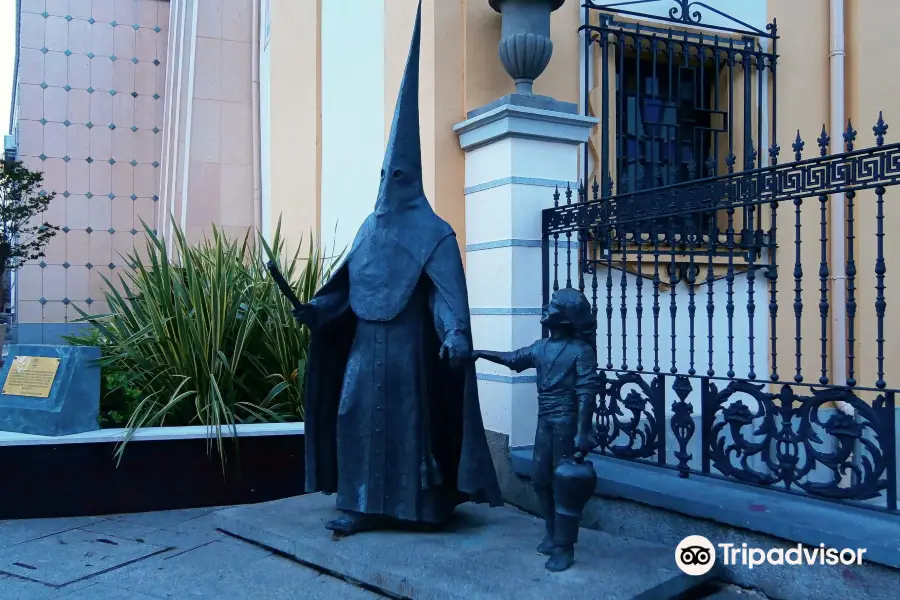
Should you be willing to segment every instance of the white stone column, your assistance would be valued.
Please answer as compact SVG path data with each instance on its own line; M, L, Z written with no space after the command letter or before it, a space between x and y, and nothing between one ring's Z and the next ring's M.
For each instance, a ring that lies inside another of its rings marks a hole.
M547 98L512 95L471 112L468 119L454 127L466 156L465 168L466 220L466 263L474 342L476 349L510 351L529 344L541 336L542 277L541 210L553 206L553 191L558 185L561 193L578 179L578 147L586 141L597 119L578 115L576 106ZM510 435L510 446L532 445L536 423L537 406L534 370L516 374L503 367L480 360L476 366L484 422L487 429Z

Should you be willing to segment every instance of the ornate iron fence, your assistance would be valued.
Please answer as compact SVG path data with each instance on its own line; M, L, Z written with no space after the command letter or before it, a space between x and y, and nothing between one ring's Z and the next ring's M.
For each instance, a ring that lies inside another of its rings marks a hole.
M775 143L768 150L770 166L613 196L613 179L554 194L554 207L543 211L544 299L561 287L577 287L589 297L598 323L597 351L605 390L596 409L597 452L619 458L648 461L677 470L683 478L695 473L897 512L896 382L889 382L888 363L900 356L886 346L888 262L895 256L886 249L887 228L900 220L900 211L886 202L887 189L900 183L900 144L885 144L888 126L880 116L874 126L875 146L856 150L857 131L849 124L843 135L843 153L828 154L832 141L824 127L818 139L818 157L803 159L805 144L798 133L792 145L793 161L778 165L781 148ZM829 239L832 209L844 207L844 259L835 264ZM723 225L709 218L700 230L678 228L696 214L725 214ZM846 341L847 356L832 356L832 337ZM739 216L751 225L740 228Z

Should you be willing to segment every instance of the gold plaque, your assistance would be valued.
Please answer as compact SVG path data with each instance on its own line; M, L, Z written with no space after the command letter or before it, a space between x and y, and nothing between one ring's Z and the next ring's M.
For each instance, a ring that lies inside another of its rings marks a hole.
M11 360L9 372L2 391L3 395L10 395L43 398L48 398L60 364L60 359L55 357L42 357L16 356Z

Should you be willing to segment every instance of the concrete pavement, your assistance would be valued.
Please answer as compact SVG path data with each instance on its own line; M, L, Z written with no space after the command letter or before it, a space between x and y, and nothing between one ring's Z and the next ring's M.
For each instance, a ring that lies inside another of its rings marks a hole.
M344 581L315 571L265 549L237 540L215 529L215 510L205 508L101 517L0 521L0 600L156 600L167 599L264 600L325 599L371 600L384 597Z

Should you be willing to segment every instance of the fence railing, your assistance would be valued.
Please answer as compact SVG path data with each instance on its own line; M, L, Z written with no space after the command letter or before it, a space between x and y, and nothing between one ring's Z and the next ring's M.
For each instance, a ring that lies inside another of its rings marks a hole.
M544 297L560 287L578 287L589 297L598 323L597 353L606 388L596 410L597 451L621 458L646 460L678 470L682 475L703 474L892 511L897 511L896 383L888 367L900 358L900 351L888 339L888 293L900 280L888 277L888 265L900 255L900 245L888 232L900 219L900 208L886 201L889 188L900 183L900 144L885 144L887 126L880 114L873 128L875 146L856 150L857 132L850 124L842 135L842 152L829 154L834 145L824 127L818 138L818 156L803 159L805 143L797 133L790 162L779 163L781 148L774 143L768 151L770 166L706 179L615 196L609 183L555 193L555 205L543 213ZM701 227L678 227L702 214Z

